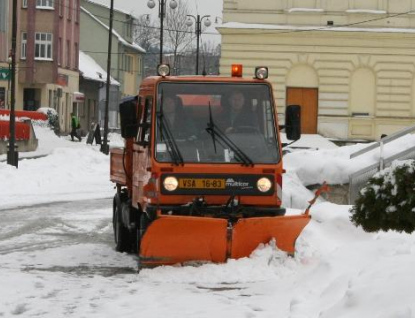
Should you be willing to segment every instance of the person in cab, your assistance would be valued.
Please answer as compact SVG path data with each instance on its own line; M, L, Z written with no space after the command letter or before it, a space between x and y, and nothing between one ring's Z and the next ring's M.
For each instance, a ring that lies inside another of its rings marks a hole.
M246 99L244 95L241 91L235 90L229 96L224 106L224 110L222 114L218 123L221 129L226 133L230 133L237 132L238 129L242 129L248 127L257 127L257 123L256 116Z

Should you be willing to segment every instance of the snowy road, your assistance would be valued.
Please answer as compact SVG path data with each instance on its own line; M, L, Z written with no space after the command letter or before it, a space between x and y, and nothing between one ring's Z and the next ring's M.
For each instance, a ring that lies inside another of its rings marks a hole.
M33 205L29 207L18 207L4 210L0 210L2 217L2 230L0 234L0 255L5 255L12 252L34 252L50 248L67 246L82 243L91 243L112 244L111 237L107 230L109 222L108 215L99 212L107 211L111 204L111 199L100 199L98 200L90 200L70 202L59 202ZM82 218L78 217L82 214Z
M227 266L210 264L198 273L199 267L189 268L183 271L180 267L163 267L152 270L144 270L138 275L134 256L114 252L111 216L111 199L99 199L68 202L57 202L4 210L0 210L2 218L0 237L0 285L7 294L6 301L0 302L0 317L12 317L16 315L27 317L61 317L65 316L82 317L133 317L141 310L141 317L158 317L165 316L165 309L170 308L168 317L211 317L215 311L219 317L232 316L237 312L240 317L257 317L256 312L262 317L271 317L274 310L268 311L267 307L282 300L277 298L274 303L267 300L262 307L261 302L273 295L277 286L271 282L266 282L265 276L258 272L258 280L252 278L252 268L242 267L244 271L250 271L248 282L243 280L244 273L235 273L231 263ZM269 254L272 250L264 251ZM194 306L195 302L201 305Z

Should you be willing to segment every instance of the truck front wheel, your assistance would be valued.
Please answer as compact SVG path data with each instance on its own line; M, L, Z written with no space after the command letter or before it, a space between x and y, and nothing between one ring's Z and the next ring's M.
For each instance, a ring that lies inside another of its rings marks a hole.
M114 198L113 211L113 219L114 239L116 244L115 249L119 252L129 252L131 245L129 237L129 232L122 222L121 210L122 208L122 202L120 197L117 193Z

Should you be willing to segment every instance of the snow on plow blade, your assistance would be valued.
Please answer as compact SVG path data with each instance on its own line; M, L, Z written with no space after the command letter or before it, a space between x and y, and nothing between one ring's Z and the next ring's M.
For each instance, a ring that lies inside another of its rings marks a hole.
M140 265L145 267L166 264L182 263L192 261L208 261L218 263L225 262L228 257L235 258L247 257L257 248L260 243L269 243L272 239L276 240L277 247L291 254L295 252L295 241L309 221L311 217L305 214L294 216L260 217L239 219L230 230L226 219L199 217L177 216L163 216L155 220L148 228L141 242L140 255Z
M271 239L275 239L278 248L292 255L295 253L295 243L297 238L310 220L310 215L301 214L303 215L288 216L268 217L250 218L240 219L233 228L232 241L230 257L233 258L239 258L248 256L257 248L260 243L269 243Z

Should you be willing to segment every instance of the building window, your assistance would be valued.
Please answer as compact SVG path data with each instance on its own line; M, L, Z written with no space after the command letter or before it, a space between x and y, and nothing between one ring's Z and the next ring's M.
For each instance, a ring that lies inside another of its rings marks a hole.
M21 59L26 59L27 43L27 33L25 32L22 33L21 48Z
M74 46L74 64L73 62L74 67L77 71L78 68L79 62L79 54L78 43L75 43Z
M72 16L72 2L71 0L67 0L68 4L67 11L67 19L70 20L71 20Z
M129 72L132 73L133 71L133 61L131 56L127 55L125 55L124 58L124 70L125 72Z
M68 67L69 69L70 65L70 42L71 41L67 40L67 45L66 54L67 52L66 61L66 67Z
M53 10L54 6L54 0L36 0L36 8L52 8Z
M4 87L0 87L0 109L5 109L6 102L5 98L6 96L5 92L5 88Z
M127 37L131 37L132 35L132 18L128 18L125 24L126 30L126 35Z
M52 60L52 33L35 33L35 59L42 60Z
M36 8L42 8L53 9L54 7L54 0L36 0ZM27 8L28 4L28 0L22 0L22 6L23 8Z
M63 17L64 9L64 0L58 0L59 2L59 16L62 17Z
M58 42L58 65L61 65L62 63L62 56L63 52L62 47L62 39L63 38L59 37Z
M79 0L74 0L73 3L73 9L74 19L77 24L78 21L78 11L77 13L78 9L77 2Z
M142 67L141 62L141 58L139 55L136 60L137 64L137 70L136 68L137 74L141 74L141 69Z
M52 108L54 103L52 102L54 101L53 94L53 90L48 90L49 107L50 108Z

